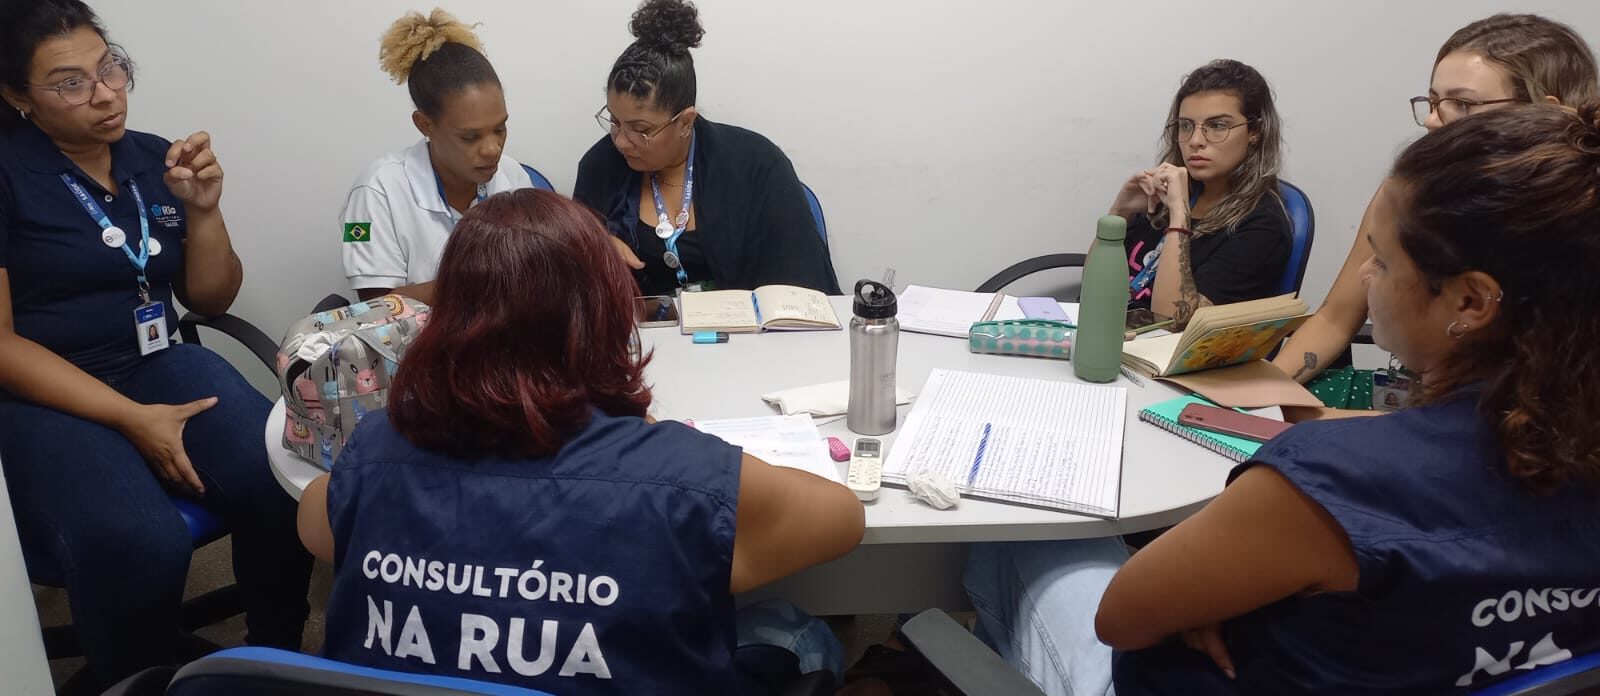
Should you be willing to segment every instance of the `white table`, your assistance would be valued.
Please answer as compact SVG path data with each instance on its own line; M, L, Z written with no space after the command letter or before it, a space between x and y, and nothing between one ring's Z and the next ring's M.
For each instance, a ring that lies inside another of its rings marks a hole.
M1136 419L1139 409L1180 394L1175 388L1150 380L1141 388L1119 377L1117 384L1128 388L1124 461L1119 520L1109 520L977 500L963 500L955 510L941 511L917 502L903 489L887 488L867 508L867 528L862 547L844 558L764 588L741 600L781 596L816 614L911 612L934 606L962 609L966 601L959 582L967 542L1103 537L1170 526L1189 516L1220 492L1232 462ZM665 419L717 419L775 414L758 396L774 391L848 378L848 335L846 331L776 333L732 336L726 344L696 345L674 327L641 330L642 344L655 353L647 372L654 392L654 413ZM971 354L962 339L901 332L896 375L901 388L919 391L933 368L945 368L1016 376L1075 381L1069 361ZM294 497L322 470L289 454L281 445L284 413L281 399L267 422L266 442L277 478ZM848 444L855 438L842 419L819 426L823 436L838 436ZM832 302L842 322L850 318L850 299L836 296ZM880 436L887 452L897 433ZM911 407L898 409L901 423Z

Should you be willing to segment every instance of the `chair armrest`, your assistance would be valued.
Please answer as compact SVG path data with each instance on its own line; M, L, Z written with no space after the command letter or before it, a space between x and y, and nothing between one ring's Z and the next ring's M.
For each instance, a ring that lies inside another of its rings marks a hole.
M1369 322L1364 324L1352 337L1352 344L1359 344L1374 345L1372 333L1373 325Z
M206 317L189 311L179 321L179 332L184 342L200 345L198 327L207 327L220 332L232 338L244 346L259 359L268 370L276 373L276 358L278 345L263 332L248 322L232 314L225 314L214 317Z
M1086 254L1068 253L1059 253L1040 256L1024 260L1010 266L996 274L977 288L976 292L983 293L997 292L1015 281L1032 274L1042 271L1057 268L1084 267Z
M323 298L315 307L312 313L319 313L348 306L353 302L339 293L332 293Z
M1001 658L975 636L939 609L929 609L915 616L902 627L901 634L911 646L953 686L964 696L1043 696L1043 692L1030 680Z

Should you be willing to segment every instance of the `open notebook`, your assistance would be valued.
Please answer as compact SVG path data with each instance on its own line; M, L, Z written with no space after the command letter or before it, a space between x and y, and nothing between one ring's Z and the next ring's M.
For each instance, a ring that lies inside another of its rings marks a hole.
M1119 513L1126 392L1125 388L934 369L894 442L883 468L883 481L904 486L909 475L926 469L956 483L963 496L1022 504L1112 519Z
M1218 306L1204 307L1196 311L1183 332L1152 338L1141 338L1123 344L1123 363L1146 376L1169 376L1233 365L1264 358L1309 317L1308 305L1291 294L1278 297Z
M732 290L681 293L679 297L680 311L680 329L685 335L701 331L718 331L732 333L752 333L774 330L821 330L840 329L841 325L826 295L810 289L785 285L770 285L758 288L754 291Z
M911 285L901 292L897 300L897 318L902 330L913 332L962 338L968 338L972 324L985 321L1023 319L1025 314L1019 305L1018 298L1001 292L979 293ZM1078 315L1078 303L1058 303L1065 314L1074 321Z

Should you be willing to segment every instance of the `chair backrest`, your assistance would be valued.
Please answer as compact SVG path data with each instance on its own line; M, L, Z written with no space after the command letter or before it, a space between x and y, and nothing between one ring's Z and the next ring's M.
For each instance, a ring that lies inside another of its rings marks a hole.
M827 241L827 231L825 217L819 200L813 190L807 185L802 182L802 186L810 208L818 234L826 244Z
M1471 692L1472 696L1573 696L1600 692L1600 653L1591 653L1574 657L1558 663L1542 666L1483 689Z
M1292 245L1290 255L1278 288L1279 293L1299 293L1309 261L1314 235L1315 220L1312 206L1304 191L1289 182L1279 180L1279 192L1290 220L1292 232Z
M353 696L357 694L376 694L400 696L438 696L468 694L500 696L550 696L544 692L464 679L405 673L361 667L284 650L258 647L243 647L223 650L190 663L176 673L166 692L169 696L198 696L225 693L234 696L274 696L296 694L311 696Z
M556 190L552 183L541 173L533 167L523 164L522 167L530 178L534 187L540 189L555 192Z

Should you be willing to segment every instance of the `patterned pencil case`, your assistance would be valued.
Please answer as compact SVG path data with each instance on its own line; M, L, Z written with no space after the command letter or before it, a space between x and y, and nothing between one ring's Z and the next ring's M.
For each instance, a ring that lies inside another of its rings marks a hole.
M1059 359L1070 359L1076 328L1074 324L1062 321L1025 319L988 321L973 323L969 333L969 350L974 353L1026 356Z

